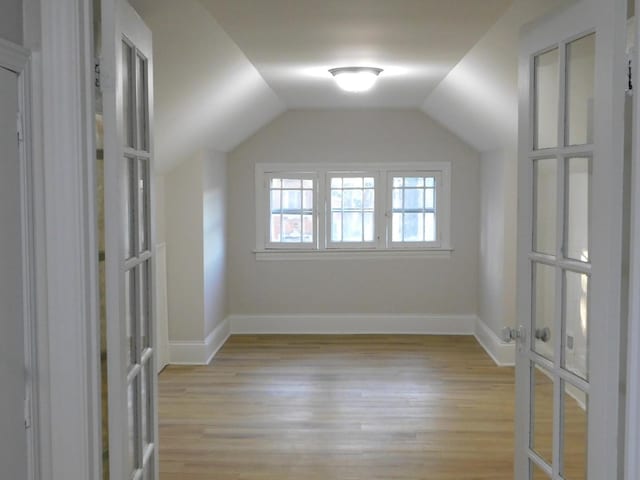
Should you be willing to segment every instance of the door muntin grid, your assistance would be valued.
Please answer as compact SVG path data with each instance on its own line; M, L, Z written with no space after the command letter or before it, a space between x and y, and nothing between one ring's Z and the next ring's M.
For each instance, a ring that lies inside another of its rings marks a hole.
M591 234L590 230L592 165L594 156L592 118L584 120L580 115L593 115L593 80L588 80L587 94L575 94L570 90L576 87L576 67L570 64L578 43L584 57L585 49L595 55L595 34L588 32L532 55L530 63L530 76L532 84L530 104L534 106L530 137L532 147L528 159L529 177L533 183L531 244L529 253L531 305L531 333L526 354L531 362L529 396L529 479L546 478L573 480L587 479L586 465L588 409L589 291L591 268L589 250ZM553 387L547 406L552 411L544 413L546 432L552 434L552 450L540 455L539 437L541 413L539 396L540 386L533 380L543 375ZM553 142L547 125L540 123L540 104L549 118L549 104L557 102L557 117L549 122L556 128L557 142ZM540 99L544 92L539 83L541 65L548 69L546 81L557 74L557 86L551 86L550 99ZM553 174L541 189L540 167L543 161ZM582 418L582 428L575 428L565 420ZM550 273L541 284L537 272L540 268ZM540 324L540 310L544 310L551 321ZM576 434L584 437L576 454ZM540 289L551 293L546 295L546 302L540 300ZM540 128L546 128L543 137L547 140L540 142ZM593 65L593 61L583 58L584 64ZM541 219L547 219L546 232L539 231L546 226ZM575 138L584 142L575 146ZM589 105L576 105L582 100ZM555 212L548 209L555 203ZM553 427L548 431L550 418Z
M125 279L125 298L127 345L126 413L128 444L128 469L131 479L154 478L155 435L154 424L154 387L152 379L154 372L153 328L152 279L153 261L151 245L150 199L151 163L149 135L149 79L147 58L127 37L122 38L122 79L123 101L122 117L124 162L123 183L126 187L123 205L125 255L121 261Z

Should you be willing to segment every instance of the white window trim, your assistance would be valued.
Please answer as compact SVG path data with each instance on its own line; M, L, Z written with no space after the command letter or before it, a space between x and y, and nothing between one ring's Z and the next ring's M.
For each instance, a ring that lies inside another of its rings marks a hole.
M449 258L452 250L450 231L451 166L451 162L416 162L390 163L304 163L258 163L255 167L256 248L254 252L257 260L367 259L390 258ZM441 177L442 185L437 185L437 210L438 242L402 243L392 243L390 236L391 221L389 216L391 211L391 192L388 185L388 180L392 174L410 174L418 172L422 174L438 173ZM372 176L376 179L376 190L375 243L357 244L330 242L328 216L330 209L329 176L337 173L346 175L353 174ZM279 176L304 175L315 179L314 199L314 242L310 244L282 244L269 242L268 218L269 204L269 188L267 177Z
M380 240L382 235L378 228L383 224L379 222L380 202L379 198L380 174L379 170L369 168L365 170L332 170L325 172L326 183L323 191L325 200L325 204L322 209L325 213L325 222L326 233L325 237L320 240L325 242L325 248L328 250L375 250L381 248ZM336 177L352 177L356 178L363 177L374 177L374 190L375 194L374 203L374 237L373 241L351 242L343 241L337 242L331 240L331 215L332 211L331 204L331 178Z

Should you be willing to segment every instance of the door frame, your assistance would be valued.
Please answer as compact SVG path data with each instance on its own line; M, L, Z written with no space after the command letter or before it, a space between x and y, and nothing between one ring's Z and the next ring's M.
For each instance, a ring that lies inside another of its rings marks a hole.
M33 403L34 419L37 424L35 480L100 480L102 467L101 433L100 362L97 225L96 210L93 27L93 0L24 0L24 43L31 51L31 80L27 87L31 94L30 115L32 170L32 212L34 303L34 349L37 374L34 378L38 394Z
M33 161L30 141L32 137L31 126L31 67L29 50L6 40L0 38L0 67L16 73L18 86L18 108L19 116L17 121L22 132L18 150L20 163L21 235L24 249L22 253L24 342L25 370L25 421L29 420L31 426L26 429L27 453L27 479L34 480L40 477L38 469L38 447L37 436L39 432L37 411L33 408L37 403L38 391L36 367L37 363L37 346L35 340L36 305L35 258L33 227L34 223L33 186Z

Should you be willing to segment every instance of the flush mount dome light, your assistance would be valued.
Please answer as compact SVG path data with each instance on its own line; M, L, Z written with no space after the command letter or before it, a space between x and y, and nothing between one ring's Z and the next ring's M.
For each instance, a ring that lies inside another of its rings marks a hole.
M373 87L378 76L383 70L379 68L371 67L341 67L328 70L334 77L339 87L348 92L364 92L369 90Z

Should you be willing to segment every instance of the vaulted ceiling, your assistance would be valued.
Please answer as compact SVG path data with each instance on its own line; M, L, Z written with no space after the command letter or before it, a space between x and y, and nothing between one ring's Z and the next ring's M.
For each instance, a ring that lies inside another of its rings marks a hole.
M517 39L522 24L573 0L172 0L129 0L152 30L154 41L157 170L162 174L203 148L230 151L287 109L315 108L326 109L369 108L420 109L480 151L503 147L515 140L517 104ZM347 94L339 90L328 71L332 66L369 65L384 69L374 90L365 94Z
M419 108L430 93L496 21L510 4L511 0L227 0L200 0L258 70L267 83L289 108L333 108L358 107ZM329 67L354 66L374 66L384 69L374 91L361 95L345 94L338 89L328 71Z

